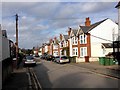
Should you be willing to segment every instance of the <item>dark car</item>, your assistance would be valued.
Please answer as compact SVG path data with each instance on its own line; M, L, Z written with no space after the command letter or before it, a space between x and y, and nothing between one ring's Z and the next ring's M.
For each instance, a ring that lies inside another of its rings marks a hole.
M52 55L47 55L46 58L47 61L54 61L55 57Z
M35 55L34 58L36 59L40 59L40 56L39 55Z
M46 56L48 55L43 55L39 58L42 59L46 59Z

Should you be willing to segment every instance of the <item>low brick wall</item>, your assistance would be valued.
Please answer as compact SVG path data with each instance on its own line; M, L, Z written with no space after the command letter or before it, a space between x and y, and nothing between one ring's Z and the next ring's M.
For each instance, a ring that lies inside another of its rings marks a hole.
M76 56L76 63L85 62L85 58L77 58ZM99 61L99 58L95 57L90 57L89 60L89 62L98 61Z

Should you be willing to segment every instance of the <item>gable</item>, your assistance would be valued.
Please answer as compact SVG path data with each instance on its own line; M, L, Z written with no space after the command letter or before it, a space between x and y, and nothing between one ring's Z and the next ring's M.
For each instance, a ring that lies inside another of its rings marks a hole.
M69 37L68 35L63 35L65 41L66 41L70 38Z

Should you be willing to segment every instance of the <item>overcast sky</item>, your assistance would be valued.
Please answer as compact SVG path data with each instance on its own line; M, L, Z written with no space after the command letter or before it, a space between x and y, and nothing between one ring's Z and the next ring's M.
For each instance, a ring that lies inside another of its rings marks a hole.
M15 14L18 13L19 17L19 47L22 48L31 48L34 46L38 46L42 43L49 42L47 41L51 38L58 37L60 33L65 34L67 34L68 28L69 27L74 28L78 28L79 25L84 25L85 19L86 17L90 17L91 23L94 23L104 19L109 18L113 20L113 21L117 21L118 17L117 10L115 7L116 6L118 2L104 2L103 0L100 2L87 2L87 0L85 0L86 2L62 2L61 1L55 2L2 2L1 6L2 4L2 29L6 29L7 30L8 38L14 41L15 43Z

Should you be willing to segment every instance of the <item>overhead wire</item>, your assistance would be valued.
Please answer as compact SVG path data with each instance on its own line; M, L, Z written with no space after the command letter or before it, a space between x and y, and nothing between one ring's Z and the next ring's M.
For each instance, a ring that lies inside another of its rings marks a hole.
M90 36L92 36L99 39L106 41L113 42L112 40L104 39L104 38L93 35Z

